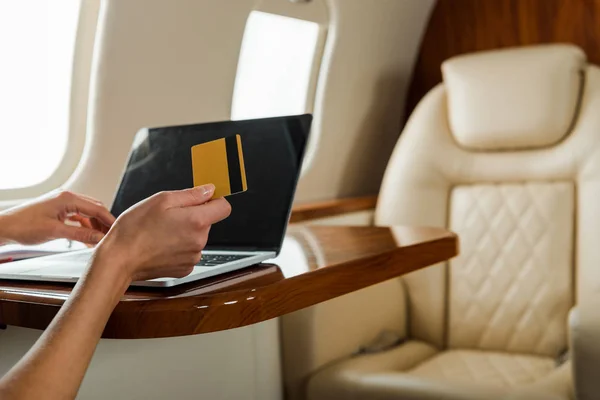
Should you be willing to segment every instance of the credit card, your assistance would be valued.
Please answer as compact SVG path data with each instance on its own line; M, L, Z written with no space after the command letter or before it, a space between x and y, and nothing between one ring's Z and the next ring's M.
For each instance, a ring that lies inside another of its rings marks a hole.
M246 175L241 138L239 134L234 135L212 141L196 145L191 148L193 180L194 187L212 183L215 187L214 199L246 191L247 187Z

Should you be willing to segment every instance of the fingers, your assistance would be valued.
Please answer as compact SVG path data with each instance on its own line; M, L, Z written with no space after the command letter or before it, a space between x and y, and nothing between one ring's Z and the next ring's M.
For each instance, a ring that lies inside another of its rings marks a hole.
M100 231L106 234L109 231L110 227L103 224L96 219L94 218L93 218L89 221L91 221L92 228Z
M63 224L58 224L55 230L55 237L62 238L72 240L80 242L87 244L96 244L101 241L105 234L100 231L84 227L76 227Z
M211 184L201 186L177 191L165 192L168 207L184 207L197 206L205 203L209 201L214 193L215 186Z
M111 228L105 225L94 218L88 218L78 214L73 214L68 217L68 221L69 220L80 223L79 224L83 227L97 230L106 234L109 230Z
M201 212L203 215L203 219L206 223L211 225L220 221L228 217L231 213L231 206L228 201L223 198L219 198L204 204L200 207L196 207L192 210L195 212Z
M62 197L65 202L65 208L68 214L73 213L83 214L89 218L94 218L109 227L115 222L115 218L106 207L95 201L90 200L81 196L67 192L63 192Z
M68 217L68 220L73 221L78 223L83 227L90 228L94 228L90 219L86 217L77 214L73 214Z
M228 217L231 212L231 205L223 198L219 198L197 206L180 209L182 221L190 222L196 227L205 230L214 224Z

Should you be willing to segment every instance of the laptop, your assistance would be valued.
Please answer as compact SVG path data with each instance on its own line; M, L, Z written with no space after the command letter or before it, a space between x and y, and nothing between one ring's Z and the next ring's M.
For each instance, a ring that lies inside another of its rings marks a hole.
M111 212L117 217L131 206L160 191L185 189L194 186L194 174L191 149L195 146L225 138L235 137L243 149L243 158L245 173L245 190L227 197L232 207L231 215L226 219L212 226L202 259L194 268L191 274L182 278L164 278L133 282L131 286L152 287L170 287L241 269L276 257L280 252L289 218L312 120L311 114L251 120L218 122L142 129L135 136L132 147L111 207ZM0 265L0 279L60 282L75 282L84 274L94 249L80 250L28 259Z

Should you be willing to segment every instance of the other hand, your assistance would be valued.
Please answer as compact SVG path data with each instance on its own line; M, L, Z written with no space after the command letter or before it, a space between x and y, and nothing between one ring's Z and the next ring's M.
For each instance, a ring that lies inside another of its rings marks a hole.
M135 205L120 216L97 248L95 258L99 260L113 260L102 263L92 263L92 270L95 265L115 265L130 281L154 279L160 277L183 277L192 272L193 268L201 259L201 253L207 242L211 225L228 217L231 211L230 204L223 198L211 199L214 192L214 185L204 185L196 188L158 193Z
M105 236L115 219L104 205L97 200L90 197L66 191L57 191L33 200L27 203L0 213L0 242L4 241L15 242L28 245L38 244L51 240L64 238L90 244L96 244Z

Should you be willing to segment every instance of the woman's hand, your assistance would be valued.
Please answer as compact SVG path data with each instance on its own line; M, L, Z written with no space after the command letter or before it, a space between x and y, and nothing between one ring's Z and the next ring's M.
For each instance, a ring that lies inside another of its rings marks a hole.
M17 207L0 213L0 244L4 242L14 242L28 245L42 243L50 240L64 238L90 244L97 244L105 235L116 219L101 202L89 197L65 191L60 192L54 192Z
M207 185L190 189L159 193L135 205L120 216L107 235L97 247L95 258L91 265L91 273L96 268L113 268L127 281L146 280L161 277L183 277L192 272L193 268L201 259L201 252L206 244L211 225L228 217L231 211L229 203L223 198L211 200L214 193L214 185Z
M221 198L213 200L214 186L209 185L186 190L160 193L137 204L121 215L96 248L90 267L78 282L69 298L38 342L22 360L0 379L0 399L74 399L107 321L131 281L161 277L182 277L190 273L200 257L207 240L211 224L226 218L230 212L229 202ZM98 222L112 223L102 210L78 199L75 203L72 195L64 195L71 201L61 203L62 217L75 210L85 218L93 217ZM32 220L45 220L56 213L47 212L46 206L32 205L34 211L25 214L38 216ZM76 208L65 208L63 204L77 204ZM64 218L53 218L61 222Z

